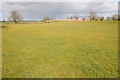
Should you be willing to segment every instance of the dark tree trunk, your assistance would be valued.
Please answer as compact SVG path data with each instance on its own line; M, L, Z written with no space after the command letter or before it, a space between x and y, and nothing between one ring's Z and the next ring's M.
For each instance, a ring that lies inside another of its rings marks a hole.
M14 22L17 23L16 19L14 19Z

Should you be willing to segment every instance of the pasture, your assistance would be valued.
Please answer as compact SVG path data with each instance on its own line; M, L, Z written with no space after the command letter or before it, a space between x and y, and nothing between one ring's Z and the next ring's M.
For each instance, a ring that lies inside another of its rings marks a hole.
M2 48L3 68L2 70L4 79L5 78L117 78L118 76L118 22L116 21L96 21L74 22L68 22L64 21L66 22L56 22L37 24L4 24L2 25L7 26L2 29Z

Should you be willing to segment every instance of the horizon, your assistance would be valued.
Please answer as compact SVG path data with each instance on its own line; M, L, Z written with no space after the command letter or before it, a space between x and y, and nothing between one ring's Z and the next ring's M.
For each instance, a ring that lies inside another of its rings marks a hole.
M9 12L12 10L18 10L21 14L22 15L24 20L41 20L45 17L49 17L51 19L61 20L65 20L68 17L72 16L76 16L81 19L82 18L89 18L88 15L89 17L89 13L90 11L94 11L96 12L98 16L104 16L106 18L108 16L112 16L114 14L118 14L118 3L116 2L31 2L33 3L29 2L3 2L2 7L3 7L2 10L2 17L0 17L3 21L4 18L7 22L8 21L8 17L10 16Z

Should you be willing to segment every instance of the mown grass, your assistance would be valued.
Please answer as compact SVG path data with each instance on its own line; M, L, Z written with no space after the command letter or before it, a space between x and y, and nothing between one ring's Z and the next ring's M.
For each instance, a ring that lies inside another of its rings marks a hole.
M6 78L117 78L118 76L118 26L118 22L114 21L104 21L98 22L100 21L86 22L88 21L84 22L59 22L40 24L3 24L8 27L7 28L3 28L3 49L2 47L3 53L3 77Z

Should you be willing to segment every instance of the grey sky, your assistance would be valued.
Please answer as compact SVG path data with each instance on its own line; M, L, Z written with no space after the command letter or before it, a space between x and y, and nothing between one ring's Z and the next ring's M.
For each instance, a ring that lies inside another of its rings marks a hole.
M4 2L118 2L120 0L1 0Z
M9 11L13 10L17 10L21 13L25 20L26 19L31 19L38 20L42 19L42 18L47 16L54 19L63 19L69 16L77 16L81 18L86 17L90 16L89 15L90 10L94 10L99 16L104 15L105 17L107 16L111 16L113 14L117 14L118 10L118 6L117 2L3 2L2 6L3 6L2 10L3 9L2 13L3 11L3 15L2 17L6 19L9 17Z

